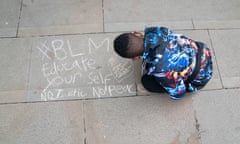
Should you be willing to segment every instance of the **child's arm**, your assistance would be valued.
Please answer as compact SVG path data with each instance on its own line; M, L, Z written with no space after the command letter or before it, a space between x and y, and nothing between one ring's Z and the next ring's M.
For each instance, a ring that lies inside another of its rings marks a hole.
M179 72L166 72L168 73L164 73L154 74L156 80L160 85L164 87L164 88L172 99L179 99L183 98L186 91L186 88L184 82L182 78L178 73Z

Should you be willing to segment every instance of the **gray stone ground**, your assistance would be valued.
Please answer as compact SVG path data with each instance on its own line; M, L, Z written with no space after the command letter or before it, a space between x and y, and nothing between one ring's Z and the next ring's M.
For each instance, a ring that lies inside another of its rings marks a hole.
M239 44L240 38L240 0L187 0L183 1L171 0L120 0L36 0L0 0L0 7L0 138L0 144L129 144L226 144L238 144L240 140L240 114L239 110L240 94L240 73L239 60L240 48ZM187 94L184 99L178 101L170 100L166 94L156 94L145 91L140 83L141 71L141 63L120 58L112 51L112 41L118 34L128 31L143 31L144 26L165 26L194 39L202 41L209 45L213 54L214 70L213 80L202 90L192 94Z

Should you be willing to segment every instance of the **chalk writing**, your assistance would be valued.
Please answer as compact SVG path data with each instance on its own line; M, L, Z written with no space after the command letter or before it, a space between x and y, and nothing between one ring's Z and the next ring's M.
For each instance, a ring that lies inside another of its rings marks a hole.
M93 49L92 51L93 47L95 49L99 49L99 48L104 46L104 45L106 42L107 52L109 52L109 45L110 41L109 43L109 38L104 39L101 43L100 45L96 45L94 41L90 38L89 38L88 42L89 50L89 54L92 54Z
M56 100L76 97L81 98L85 98L87 94L80 89L65 90L63 89L55 89L51 90L46 90L41 93L41 100L45 101L50 100Z
M95 62L96 63L94 59L92 59L82 58L80 62L77 60L73 60L75 61L70 64L68 63L58 63L54 62L50 63L44 63L42 67L42 71L44 76L46 77L52 75L58 75L62 72L66 71L70 71L75 70L88 72L86 71L90 70L94 70L97 68L95 67L94 66Z
M80 73L76 73L72 75L68 75L64 77L58 75L53 78L47 77L46 80L48 81L48 85L47 88L51 86L55 86L54 87L64 84L74 84L76 82L76 78L81 78L82 76L82 74Z
M121 95L125 93L135 94L134 87L133 85L107 85L103 86L93 87L93 97L111 96L113 96L113 94Z
M53 40L44 40L43 42L36 46L39 52L42 61L41 72L47 83L47 84L41 93L41 100L45 101L49 100L53 100L74 98L78 98L82 99L91 97L96 98L100 98L102 97L128 94L135 95L135 84L122 84L121 82L129 77L133 72L133 67L131 61L120 61L113 57L108 58L106 57L102 58L98 56L99 50L103 51L112 55L110 49L110 41L108 37L99 42L94 41L92 38L88 38L86 44L82 44L80 48L73 47L70 40L55 39ZM73 88L80 83L85 84L83 88ZM98 61L100 60L104 63L102 64ZM113 80L118 81L113 84Z
M129 62L121 62L119 63L116 59L112 58L110 58L108 62L109 62L110 66L112 72L115 77L115 79L119 81L120 82L126 78L131 74L134 72L133 67Z
M54 59L55 57L58 60L64 60L68 58L68 54L71 57L76 57L81 56L86 54L82 52L77 53L73 53L72 46L71 48L70 41L68 40L66 40L66 42L62 40L56 39L58 40L55 40L51 41L51 47L47 46L47 40L42 43L41 46L39 46L37 47L42 54L42 59L46 58L50 60Z
M99 72L94 71L96 72L90 72L88 75L88 77L90 81L89 80L88 84L105 84L105 85L109 82L107 81L111 81L111 77L114 76L112 74L108 74L104 76L103 75L102 73L98 71Z

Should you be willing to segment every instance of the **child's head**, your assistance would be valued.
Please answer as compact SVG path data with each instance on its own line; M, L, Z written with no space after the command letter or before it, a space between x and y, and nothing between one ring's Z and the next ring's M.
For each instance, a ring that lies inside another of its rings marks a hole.
M143 44L144 42L142 34L138 32L133 32L135 33L124 33L118 36L114 41L114 48L116 53L121 56L125 58L130 58L134 59L135 58L143 55L144 49Z

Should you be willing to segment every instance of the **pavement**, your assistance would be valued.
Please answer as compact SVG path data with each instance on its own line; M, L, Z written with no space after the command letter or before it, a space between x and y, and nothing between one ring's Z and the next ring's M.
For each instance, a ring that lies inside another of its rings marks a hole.
M140 0L40 0L0 0L0 7L0 144L133 144L239 144L240 138L240 73L239 60L240 48L239 44L240 38L240 0L186 0L182 1L172 0L150 0L146 1ZM165 94L148 93L140 84L141 72L141 63L120 58L112 51L112 41L120 33L132 31L143 31L145 26L165 26L194 39L207 43L211 49L213 55L214 71L213 78L205 88L195 93L188 94L181 100L172 100Z

